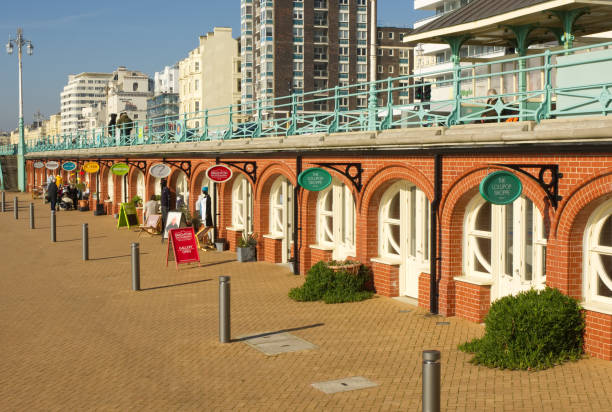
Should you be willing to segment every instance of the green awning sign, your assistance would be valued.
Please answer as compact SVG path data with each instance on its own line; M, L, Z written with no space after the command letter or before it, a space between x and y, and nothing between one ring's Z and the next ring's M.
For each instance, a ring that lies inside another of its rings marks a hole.
M522 191L522 184L519 178L511 172L502 170L491 173L482 180L479 187L480 193L484 199L494 204L503 205L511 203L521 195Z
M312 191L320 191L325 189L331 184L332 180L330 173L325 170L321 168L310 168L300 173L298 177L298 183L307 190Z
M129 166L125 163L115 163L111 168L111 172L116 175L121 176L126 175L129 171Z

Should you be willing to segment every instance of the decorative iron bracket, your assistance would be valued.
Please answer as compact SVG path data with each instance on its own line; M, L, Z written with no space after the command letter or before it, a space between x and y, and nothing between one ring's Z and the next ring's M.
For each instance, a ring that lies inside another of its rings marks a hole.
M114 160L101 159L97 159L98 163L104 165L108 167L112 167L113 163L114 165Z
M314 163L318 166L330 169L335 171L341 174L349 179L355 187L358 193L362 188L362 183L361 179L363 170L360 163ZM344 170L336 166L345 166Z
M245 173L251 180L254 185L256 183L257 175L257 166L256 162L252 161L236 162L221 161L217 159L217 163L223 163L236 168Z
M146 161L130 161L129 159L125 159L126 164L131 165L137 168L145 174L146 174L147 166L147 165Z
M164 157L162 160L163 163L169 164L176 167L180 169L187 175L188 179L192 178L191 177L191 161L186 161L182 160L176 161L166 160Z
M563 174L559 172L559 165L553 164L495 164L495 166L507 167L525 175L537 182L546 193L551 204L555 210L558 206L558 202L562 200L562 196L559 196L558 191L558 185L559 181L563 176ZM540 169L537 176L534 175L525 170L523 170L529 168ZM547 171L550 171L550 179L548 183L545 180L545 175Z

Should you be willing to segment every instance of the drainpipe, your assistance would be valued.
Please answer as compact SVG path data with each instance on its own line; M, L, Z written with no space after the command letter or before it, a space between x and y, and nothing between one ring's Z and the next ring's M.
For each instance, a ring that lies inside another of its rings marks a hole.
M294 261L293 270L295 275L299 275L299 251L298 242L299 238L298 234L301 229L298 224L300 221L298 199L300 187L298 182L294 188L293 207L293 240L294 244L293 247ZM296 158L296 177L299 176L302 171L302 156L298 155Z
M440 259L438 255L438 247L440 240L438 228L438 213L442 190L442 154L434 154L434 197L431 203L431 211L430 216L431 220L430 233L430 312L433 314L438 314L438 299L439 295L438 288L438 262Z

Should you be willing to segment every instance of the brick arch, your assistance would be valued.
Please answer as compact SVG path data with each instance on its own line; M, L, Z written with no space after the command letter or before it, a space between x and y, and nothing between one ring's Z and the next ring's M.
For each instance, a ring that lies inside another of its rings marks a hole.
M146 197L147 193L146 180L146 168L144 172L135 166L130 166L130 170L129 170L127 179L128 183L128 199L131 200L137 193L137 178L140 172L144 175L145 179L145 191L144 195L143 204L147 201Z
M253 186L251 179L244 172L237 170L233 170L232 178L226 183L219 185L218 197L219 207L219 236L227 239L231 250L234 250L236 245L236 238L230 240L230 232L225 228L232 226L232 194L233 186L238 176L242 175L251 186ZM257 223L255 220L255 216L253 216L254 220L254 226L255 228ZM237 236L233 231L233 236Z
M577 299L582 299L583 269L583 242L584 234L588 220L594 211L603 203L612 197L612 169L608 169L595 176L584 180L574 188L561 207L553 223L554 237L547 246L547 284Z
M447 190L443 195L440 210L440 221L441 249L438 254L445 257L441 263L439 290L439 311L447 316L455 315L455 283L453 278L462 274L464 218L467 205L479 192L479 183L491 172L497 170L507 170L506 168L487 165L482 165L470 169L453 181ZM533 202L543 215L545 225L549 225L552 212L544 191L536 182L525 176L515 173L523 185L523 194Z
M169 165L171 169L171 172L167 178L167 186L170 192L170 210L174 209L176 205L176 192L175 187L179 176L181 172L187 174L183 170L174 166ZM188 176L188 187L191 187L191 180ZM189 194L191 200L191 191Z
M297 185L297 179L294 171L285 164L279 163L271 163L264 169L258 178L257 183L254 188L254 197L256 202L260 202L263 197L263 194L268 194L274 181L276 180L276 176L281 175L287 178L294 187Z
M378 256L378 214L382 195L394 184L399 181L405 180L415 185L424 192L430 202L433 198L433 187L425 175L416 168L398 163L392 164L378 171L367 183L361 199L361 207L356 210L360 210L359 222L359 226L363 228L362 233L363 235L356 239L358 243L357 248L359 254L358 258L365 262L369 262L371 258Z
M339 172L332 169L322 168L330 173L332 177L341 182L345 185L350 188L352 194L355 200L356 210L357 212L360 196L360 194L355 187L350 179ZM320 167L315 164L305 164L309 167L304 167L303 170L312 167ZM363 192L363 187L362 190ZM317 193L319 192L314 192Z

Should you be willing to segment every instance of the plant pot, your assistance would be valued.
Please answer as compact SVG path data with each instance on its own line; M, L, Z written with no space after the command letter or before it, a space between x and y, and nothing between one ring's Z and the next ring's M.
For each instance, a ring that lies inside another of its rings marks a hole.
M329 268L335 272L344 271L345 271L351 274L356 275L359 271L359 269L361 265L360 263L350 263L352 264L332 265L328 265Z
M237 247L237 260L240 262L245 262L256 261L256 248L254 247Z
M222 238L218 239L214 242L216 247L216 250L222 252L225 250L225 239L220 239Z

